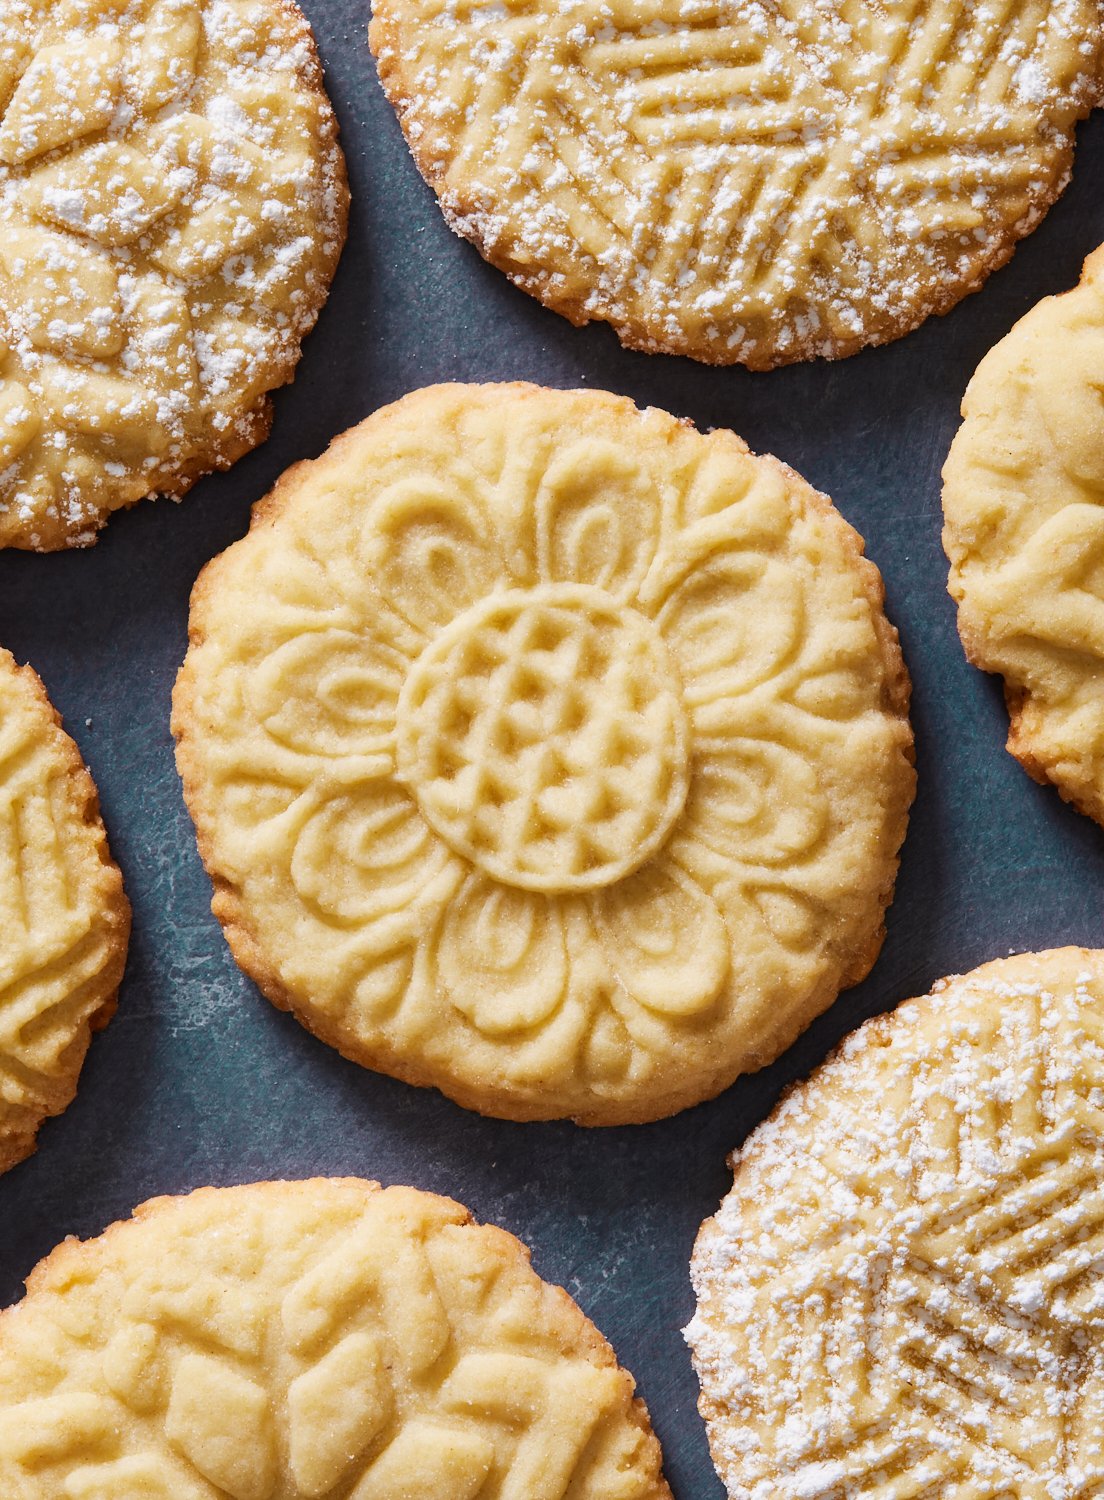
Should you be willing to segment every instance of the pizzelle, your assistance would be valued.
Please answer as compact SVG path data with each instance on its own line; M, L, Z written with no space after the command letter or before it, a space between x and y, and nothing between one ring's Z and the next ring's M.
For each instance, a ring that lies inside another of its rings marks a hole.
M1071 292L1039 302L983 360L963 397L963 420L943 470L944 546L951 563L949 589L958 604L958 629L971 662L1002 674L1012 720L1007 747L1036 780L1054 782L1063 797L1104 824L1104 709L1099 690L1104 653L1104 247L1086 259L1081 283Z
M669 416L599 392L553 392L530 386L441 386L411 395L337 440L323 459L292 469L256 510L250 534L205 570L192 596L191 645L173 699L179 766L221 919L236 958L269 996L350 1057L508 1119L571 1117L597 1125L659 1118L717 1092L741 1072L764 1065L875 960L913 789L906 677L876 571L832 505L776 460L753 457L731 432L703 436Z
M1104 8L1099 0L1015 0L989 7L958 0L819 0L502 0L376 0L369 36L381 77L420 171L436 192L449 223L518 285L576 323L606 320L629 347L764 368L817 356L836 358L899 336L976 288L1037 223L1069 179L1075 122L1104 96Z
M200 1190L183 1198L154 1200L94 1241L65 1243L33 1272L24 1301L0 1315L0 1489L11 1500L422 1500L671 1500L646 1412L606 1341L565 1292L537 1278L524 1245L500 1229L475 1224L459 1204L430 1194L354 1180L319 1180Z
M94 787L74 742L65 734L37 676L0 649L0 1172L29 1155L42 1119L61 1112L72 1100L92 1029L105 1025L113 1012L126 954L131 917L120 874L110 856Z
M0 15L0 544L42 550L90 544L111 511L153 494L181 495L203 472L228 466L266 436L272 419L268 392L292 378L301 344L324 302L345 234L347 190L335 123L307 22L290 0L7 0Z
M866 1023L808 1081L792 1090L734 1158L735 1183L716 1216L703 1225L692 1260L698 1311L686 1331L698 1371L714 1460L731 1496L754 1500L834 1500L840 1496L950 1500L997 1495L1040 1500L1096 1494L1104 1482L1104 1283L1100 1278L1104 1225L1104 952L1068 949L1001 960L938 984L930 995Z

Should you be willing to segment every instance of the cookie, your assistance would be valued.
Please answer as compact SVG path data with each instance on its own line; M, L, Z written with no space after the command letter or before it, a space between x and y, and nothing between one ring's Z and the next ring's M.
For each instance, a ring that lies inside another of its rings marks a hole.
M577 324L604 320L628 347L762 369L813 357L838 358L900 336L978 287L1039 221L1069 179L1075 122L1104 98L1103 0L1012 0L995 8L953 0L897 0L876 4L690 0L375 0L370 35L381 79L420 171L435 191L450 225L519 286Z
M1003 674L1011 724L1007 747L1036 781L1054 783L1062 796L1104 824L1104 709L1099 688L1104 659L1104 452L1104 246L1086 260L1081 283L1071 292L1039 302L983 360L965 392L960 426L943 471L944 546L951 563L949 589L958 604L958 628L969 659L984 670Z
M228 466L267 436L271 420L270 391L292 379L302 341L323 306L344 238L348 197L335 124L308 24L292 0L5 0L0 17L0 545L45 550L90 544L111 512L154 494L181 496L203 473Z
M1095 1495L1104 1481L1100 1412L1104 1386L1104 1292L1100 1254L1104 1223L1104 953L1069 948L992 962L862 1026L807 1082L794 1088L734 1158L735 1182L716 1217L704 1223L692 1258L698 1310L686 1332L699 1374L714 1460L731 1497L825 1500L843 1496L1036 1497Z
M75 743L65 734L36 674L0 649L0 1172L31 1154L42 1119L60 1113L71 1102L92 1031L106 1025L114 1010L128 943L131 916L119 872L110 855L93 784Z
M775 459L754 457L733 433L698 434L689 424L601 392L557 392L526 385L450 386L416 392L339 438L321 460L292 469L255 511L251 533L203 571L192 598L191 645L176 688L173 720L185 793L233 954L268 996L349 1057L493 1115L610 1124L656 1119L718 1092L742 1072L765 1065L876 958L913 789L907 679L876 571L831 503Z
M0 1316L0 1491L14 1500L372 1500L671 1500L645 1408L608 1344L564 1291L537 1278L524 1245L501 1229L476 1224L458 1203L415 1190L360 1181L317 1179L214 1189L149 1202L95 1240L66 1242L33 1271L24 1300Z

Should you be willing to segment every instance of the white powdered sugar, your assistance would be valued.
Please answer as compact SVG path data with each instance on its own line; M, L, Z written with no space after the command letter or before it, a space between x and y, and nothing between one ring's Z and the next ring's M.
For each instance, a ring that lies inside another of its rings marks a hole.
M699 1373L714 1458L732 1496L763 1500L841 1500L862 1496L1046 1496L1064 1500L1097 1492L1104 1480L1104 1149L1099 1093L1104 1077L1104 958L1075 949L991 965L860 1029L752 1135L734 1163L735 1186L699 1238L692 1269L699 1308L685 1332Z

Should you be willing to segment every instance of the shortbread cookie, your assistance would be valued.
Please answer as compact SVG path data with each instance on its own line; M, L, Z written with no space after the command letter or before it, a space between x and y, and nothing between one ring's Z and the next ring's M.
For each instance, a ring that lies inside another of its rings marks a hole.
M1063 797L1104 824L1104 699L1099 691L1104 664L1104 246L1087 259L1080 285L1068 294L1043 300L984 358L966 392L960 428L943 471L944 545L951 562L949 590L958 603L959 631L971 662L1003 675L1011 720L1008 748L1035 780L1055 783Z
M819 0L503 0L375 0L370 36L382 80L420 171L437 193L448 222L518 285L575 323L605 320L628 347L764 368L817 356L835 358L898 337L976 288L1038 222L1069 179L1075 122L1104 97L1104 0L1015 0L989 7L958 0Z
M734 1159L735 1186L698 1238L692 1268L699 1308L686 1332L698 1370L713 1456L730 1495L755 1500L836 1500L840 1497L1023 1497L1039 1500L1099 1494L1104 1483L1104 1282L1101 1254L1104 1210L1104 953L1071 948L993 962L863 1026L756 1130Z
M74 742L65 734L37 676L0 649L0 1172L31 1154L42 1119L61 1112L72 1100L92 1030L105 1026L113 1012L126 954L131 919L119 872L110 856L93 784Z
M564 1291L537 1278L524 1245L499 1228L477 1225L459 1204L430 1194L360 1181L318 1179L218 1189L154 1200L95 1240L61 1245L30 1277L26 1299L0 1316L0 1493L10 1500L515 1500L671 1500L645 1408L608 1344Z
M179 496L207 470L227 467L266 436L272 419L268 392L292 379L301 344L325 299L345 233L347 190L336 128L308 25L291 0L5 0L0 10L0 544L43 550L90 544L111 511L157 493Z
M322 460L293 469L255 512L251 533L206 569L193 593L190 650L174 696L178 760L221 920L237 959L271 999L351 1058L508 1119L573 1116L592 1125L656 1119L718 1092L740 1073L766 1064L876 958L913 788L906 674L882 605L882 580L831 503L773 458L754 458L731 432L701 436L688 424L605 393L454 384L415 393L338 439Z

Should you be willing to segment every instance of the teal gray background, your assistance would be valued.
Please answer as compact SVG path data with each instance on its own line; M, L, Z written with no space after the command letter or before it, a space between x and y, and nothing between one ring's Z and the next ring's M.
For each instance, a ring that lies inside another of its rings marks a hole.
M637 1377L665 1449L667 1472L678 1500L721 1500L695 1405L696 1385L679 1331L693 1310L686 1268L695 1232L729 1185L725 1159L794 1079L806 1074L854 1025L946 975L1010 951L1072 942L1104 945L1104 832L1030 781L1002 749L1007 723L999 683L968 668L957 639L940 542L939 477L967 380L981 357L1039 297L1073 285L1084 255L1104 239L1104 116L1082 128L1072 184L1040 228L981 292L901 341L834 365L817 363L759 375L622 351L606 327L577 330L515 289L447 229L410 159L367 52L365 10L348 0L303 0L318 35L347 150L353 196L350 239L328 306L308 343L295 385L277 396L274 437L229 473L205 480L180 504L147 502L112 521L93 551L45 557L0 553L0 641L38 670L90 763L135 912L134 937L117 1019L93 1044L74 1106L43 1129L37 1156L0 1179L0 1304L16 1299L30 1267L65 1235L90 1236L149 1196L270 1177L352 1173L449 1193L531 1244L537 1270L575 1295ZM772 1068L740 1081L719 1099L654 1126L603 1131L491 1121L344 1061L263 1000L233 965L215 920L175 771L168 727L170 688L185 649L188 591L203 564L246 530L250 508L290 462L318 454L335 434L408 390L440 380L506 380L608 388L708 425L732 426L755 450L775 453L832 496L883 572L913 683L920 785L881 961Z

